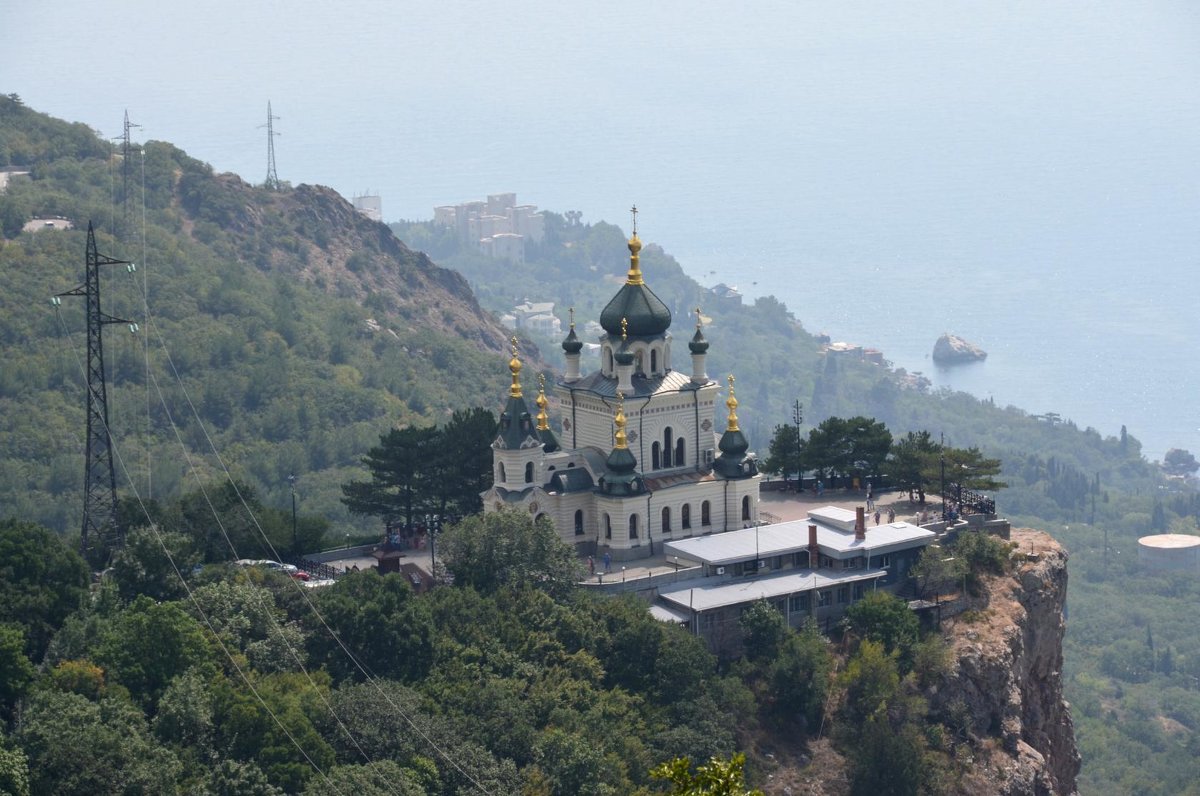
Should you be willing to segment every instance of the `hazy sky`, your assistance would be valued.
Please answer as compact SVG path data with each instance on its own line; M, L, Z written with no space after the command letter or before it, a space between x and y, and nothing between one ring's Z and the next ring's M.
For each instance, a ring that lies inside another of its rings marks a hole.
M123 111L142 126L135 139L167 139L221 170L261 183L266 173L265 103L278 115L277 163L282 180L330 185L345 194L380 193L386 220L432 217L432 207L514 190L522 201L626 225L629 204L639 204L643 231L705 281L736 280L746 291L780 294L810 328L876 346L915 370L941 330L960 331L995 352L979 382L952 385L1040 411L1054 409L1113 435L1123 423L1153 439L1155 453L1174 443L1200 450L1200 379L1195 352L1200 330L1200 5L1194 2L799 2L728 4L696 2L321 2L57 0L53 5L0 0L0 91L19 93L31 107L119 136ZM982 323L989 310L1003 325Z

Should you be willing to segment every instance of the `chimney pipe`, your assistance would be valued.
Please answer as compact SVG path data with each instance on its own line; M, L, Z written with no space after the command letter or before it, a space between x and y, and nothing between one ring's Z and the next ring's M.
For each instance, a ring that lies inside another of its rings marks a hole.
M856 509L855 536L855 540L865 540L866 536L865 513L865 508L859 505Z
M819 562L819 548L817 542L817 526L809 523L808 528L809 539L808 543L809 555L809 567L813 569L818 568Z

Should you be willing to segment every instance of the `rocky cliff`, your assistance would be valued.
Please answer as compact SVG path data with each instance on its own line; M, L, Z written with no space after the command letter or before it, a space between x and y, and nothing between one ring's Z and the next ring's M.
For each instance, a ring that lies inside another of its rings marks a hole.
M969 609L945 624L951 640L955 661L946 681L938 687L932 704L943 713L961 715L972 738L976 762L963 783L965 793L994 794L1073 794L1080 764L1070 711L1062 691L1062 646L1067 578L1066 551L1045 532L1017 528L1011 533L1021 560L1013 575L989 579L982 594L973 598Z
M987 354L984 350L962 338L952 334L946 333L939 337L935 344L932 355L935 362L946 365L986 360Z

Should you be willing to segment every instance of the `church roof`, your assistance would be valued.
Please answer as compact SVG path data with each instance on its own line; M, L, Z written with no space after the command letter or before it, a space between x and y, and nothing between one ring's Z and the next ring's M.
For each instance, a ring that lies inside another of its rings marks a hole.
M505 408L501 413L498 434L493 444L495 448L517 450L534 447L542 444L536 433L532 417L522 396L510 396Z
M670 327L672 318L669 308L647 285L625 283L600 314L600 324L610 336L620 337L622 333L621 321L626 318L628 335L632 337L647 337L661 335Z
M672 392L693 391L707 385L693 383L688 375L677 371L670 371L662 375L649 377L636 375L631 376L633 390L624 392L626 398L630 399ZM563 385L571 389L589 392L598 396L616 398L618 380L606 377L599 372L594 372L576 381Z
M584 468L575 467L556 471L551 477L548 487L548 491L566 493L589 491L594 487L594 482L589 472Z

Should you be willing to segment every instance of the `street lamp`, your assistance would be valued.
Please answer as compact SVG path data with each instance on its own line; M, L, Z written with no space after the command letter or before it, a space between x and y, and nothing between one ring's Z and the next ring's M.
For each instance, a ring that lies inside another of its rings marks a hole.
M295 486L296 477L293 473L288 476L291 494L292 514L292 551L293 555L299 555L297 531L297 512Z

